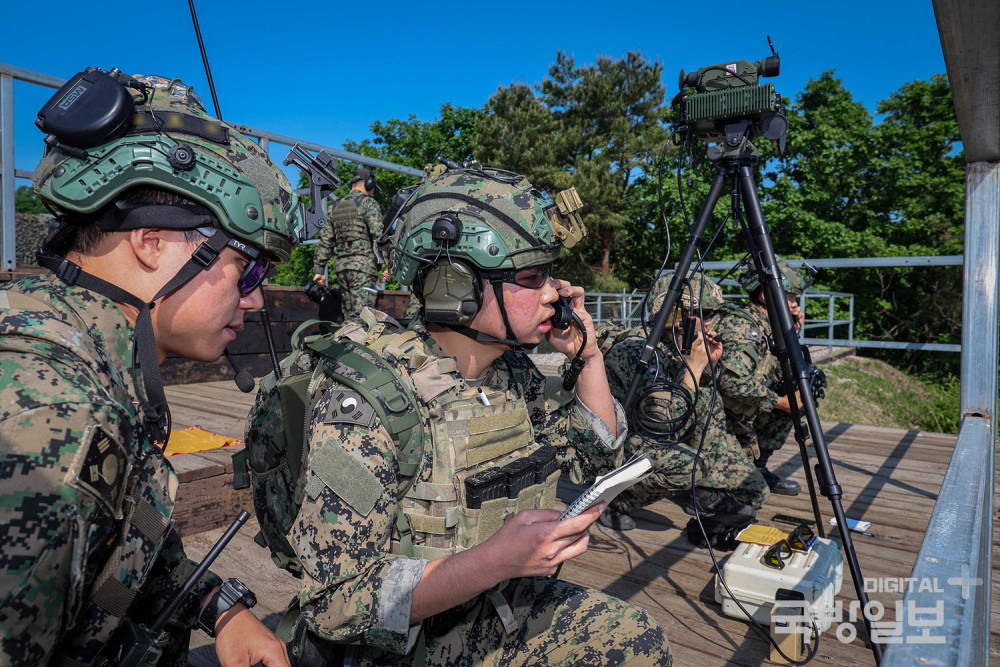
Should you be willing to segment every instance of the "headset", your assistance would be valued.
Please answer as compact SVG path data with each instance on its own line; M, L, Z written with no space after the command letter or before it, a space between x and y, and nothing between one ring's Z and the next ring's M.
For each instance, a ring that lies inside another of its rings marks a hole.
M373 171L369 168L366 168L369 174L367 178L363 179L363 182L366 193L369 191L374 192L377 188L377 181ZM352 184L362 180L362 179L358 178L354 180L353 179Z
M469 323L482 307L483 297L482 280L478 272L468 263L462 260L453 260L449 257L442 259L440 255L428 268L418 271L414 287L424 299L424 313L426 321L446 324L463 325ZM462 222L455 213L444 213L435 220L431 234L440 251L444 253L460 239L462 232Z

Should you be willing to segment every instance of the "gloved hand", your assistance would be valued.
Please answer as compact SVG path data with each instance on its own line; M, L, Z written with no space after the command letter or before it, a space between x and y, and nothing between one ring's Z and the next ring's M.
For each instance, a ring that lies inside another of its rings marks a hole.
M741 531L754 522L754 518L748 515L736 514L717 514L702 518L705 534L704 536L696 518L692 518L687 524L686 529L688 540L695 546L702 548L707 548L705 538L706 534L713 548L728 551L735 549L738 543L736 537Z

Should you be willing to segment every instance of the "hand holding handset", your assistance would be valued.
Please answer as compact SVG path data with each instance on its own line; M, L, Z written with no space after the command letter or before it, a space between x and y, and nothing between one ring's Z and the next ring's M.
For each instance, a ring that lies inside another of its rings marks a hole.
M563 378L563 387L568 391L572 390L586 362L581 356L587 342L587 335L585 327L579 317L573 311L569 303L564 297L560 296L558 300L553 305L555 312L550 320L554 329L567 330L572 323L576 324L583 337L581 345L577 354L565 372Z

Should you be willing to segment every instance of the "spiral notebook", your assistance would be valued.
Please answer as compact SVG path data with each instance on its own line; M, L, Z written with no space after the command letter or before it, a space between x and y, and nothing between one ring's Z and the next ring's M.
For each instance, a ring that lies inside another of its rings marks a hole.
M602 501L609 502L626 489L645 478L651 470L651 462L644 456L632 460L618 468L602 476L598 476L593 484L566 508L559 516L559 521L576 516L591 506Z

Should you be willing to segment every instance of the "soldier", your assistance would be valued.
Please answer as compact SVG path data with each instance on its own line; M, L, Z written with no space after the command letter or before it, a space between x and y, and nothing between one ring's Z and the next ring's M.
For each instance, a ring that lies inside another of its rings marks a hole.
M740 443L753 459L774 494L797 496L801 490L799 482L783 479L767 469L767 462L772 453L783 445L792 427L789 398L785 396L780 364L770 350L773 343L771 328L766 309L766 294L753 267L741 275L739 281L750 297L750 302L731 310L715 324L718 335L723 344L724 351L719 363L718 388L724 399L726 416ZM796 269L782 260L777 260L787 301L797 330L802 326L802 313L795 298L807 288L807 279ZM796 404L801 405L800 396L796 393Z
M339 283L343 316L345 320L359 317L363 307L374 307L377 294L375 288L377 282L378 268L374 253L374 241L382 232L382 214L378 204L373 197L377 184L373 172L365 167L359 167L354 174L348 193L334 205L329 224L322 228L318 236L319 242L315 251L313 280L322 286L327 286L324 272L332 254L336 257L334 268Z
M609 596L552 578L562 562L586 550L589 530L604 504L562 522L552 508L561 467L579 482L619 464L625 419L610 393L581 288L549 276L563 244L572 245L583 235L574 190L559 193L553 206L522 176L489 168L457 168L422 182L389 225L379 247L399 282L413 285L423 305L422 315L405 330L374 310L363 311L364 323L347 324L335 336L304 339L312 353L284 363L290 372L276 390L259 395L247 433L259 516L264 529L293 515L285 533L270 538L284 540L302 574L301 611L291 648L293 661L347 660L356 665L415 664L445 665L672 664L663 630L644 611ZM281 486L285 468L274 468L282 414L293 405L273 403L283 390L308 381L305 467L293 486ZM544 378L523 351L547 339L555 349L587 360L574 391L565 391L559 378ZM550 320L561 297L586 329L586 347L579 328L554 329ZM278 508L276 490L302 489L297 515Z
M203 361L216 360L242 327L245 314L262 308L259 286L274 261L286 261L299 235L300 215L288 180L263 150L228 125L208 117L198 96L178 79L87 70L57 93L39 115L53 120L48 150L34 173L34 190L58 217L38 254L39 263L54 272L0 285L0 479L5 500L0 508L0 664L92 664L113 647L128 623L150 625L195 569L171 524L178 480L162 451L168 438L169 418L158 367L168 353ZM247 609L256 602L248 588L236 579L225 581L208 571L166 624L169 639L159 664L185 664L190 631L199 626L215 639L221 663L287 665L285 646ZM56 108L80 115L57 116Z
M714 315L725 307L721 288L707 277L692 272L681 298L679 307L669 319L640 390L636 408L629 415L629 436L625 444L625 459L646 454L653 466L651 475L619 495L602 515L599 523L616 530L631 530L636 525L629 513L664 497L680 494L682 508L692 516L695 512L691 493L692 471L696 461L694 497L701 513L738 513L751 515L770 498L766 483L727 428L720 398L713 396L710 362L716 363L723 349L710 328ZM601 344L612 394L621 402L625 396L648 338L643 328L609 331ZM647 298L647 312L654 318L664 303L672 275L672 271L656 279ZM695 334L689 356L680 353L684 320L693 316Z

